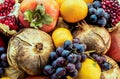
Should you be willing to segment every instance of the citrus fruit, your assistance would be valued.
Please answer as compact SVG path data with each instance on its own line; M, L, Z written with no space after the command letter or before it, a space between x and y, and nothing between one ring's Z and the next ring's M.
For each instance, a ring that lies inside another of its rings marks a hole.
M56 1L61 8L62 3L66 0L56 0Z
M55 47L57 47L62 46L65 41L68 40L72 41L73 38L71 33L68 29L64 28L57 28L57 29L53 31L52 36L53 41L55 45Z
M87 58L82 64L82 66L79 72L78 79L100 79L101 74L101 70L99 65L96 63L98 62L96 62L91 59Z
M62 4L60 8L60 11L61 15L65 21L72 23L74 23L84 19L87 15L88 11L88 7L86 2L83 0L65 0Z
M0 79L11 79L8 77L3 77L1 78Z
M93 3L94 0L83 0L87 3Z

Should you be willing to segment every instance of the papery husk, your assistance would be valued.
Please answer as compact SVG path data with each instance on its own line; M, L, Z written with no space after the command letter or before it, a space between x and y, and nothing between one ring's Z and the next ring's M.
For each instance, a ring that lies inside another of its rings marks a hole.
M91 25L89 25L85 22L82 22L82 23L78 25L78 29L74 31L76 32L73 33L73 37L75 38L79 38L81 43L82 43L86 44L87 48L87 51L91 50L95 50L97 54L98 53L101 54L105 54L108 50L110 46L111 42L111 38L109 33L104 27L100 27Z
M120 26L120 22L119 21L116 25L111 27L112 28L107 28L108 32L111 32L118 28Z
M109 70L105 71L102 72L101 77L100 79L120 79L120 69L117 63L111 58L106 55L104 55L106 58L108 63L109 62L112 66L113 67Z

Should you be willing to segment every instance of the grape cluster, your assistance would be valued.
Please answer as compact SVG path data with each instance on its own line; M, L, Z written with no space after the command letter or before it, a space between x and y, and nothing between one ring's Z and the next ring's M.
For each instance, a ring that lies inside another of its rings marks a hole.
M89 11L88 12L88 17L87 15L86 20L88 23L96 25L101 26L107 27L107 25L109 21L110 16L107 12L106 13L102 7L102 5L100 1L98 0L97 0L92 3L94 4L88 4Z
M4 68L5 68L9 66L7 60L7 56L6 51L4 47L0 47L0 76L1 78L5 71L4 70Z
M68 76L68 75L72 77L76 77L78 75L78 71L81 67L82 62L86 59L87 56L84 54L86 47L86 45L81 43L80 43L79 39L75 38L72 42L68 40L65 41L63 46L61 47L59 47L54 51L50 53L49 65L46 65L43 70L43 73L46 75L50 77L50 79L64 79L62 78Z
M109 62L107 62L106 58L104 56L96 54L97 53L93 53L91 56L97 61L100 66L102 70L107 70L111 69L112 66L111 65Z

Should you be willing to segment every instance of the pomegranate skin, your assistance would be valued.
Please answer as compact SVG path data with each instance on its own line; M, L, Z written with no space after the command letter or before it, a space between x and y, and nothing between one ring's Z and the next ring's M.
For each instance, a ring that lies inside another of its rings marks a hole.
M111 37L111 44L110 48L107 53L108 57L109 56L118 62L120 62L120 24L117 29L116 29L110 33Z

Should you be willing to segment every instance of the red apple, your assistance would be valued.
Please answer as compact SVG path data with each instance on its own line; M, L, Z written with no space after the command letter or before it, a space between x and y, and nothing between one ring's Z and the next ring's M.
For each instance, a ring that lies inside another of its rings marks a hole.
M112 58L118 62L120 62L120 24L117 29L114 30L110 33L111 37L111 45L109 51L107 52L107 56L108 55Z

